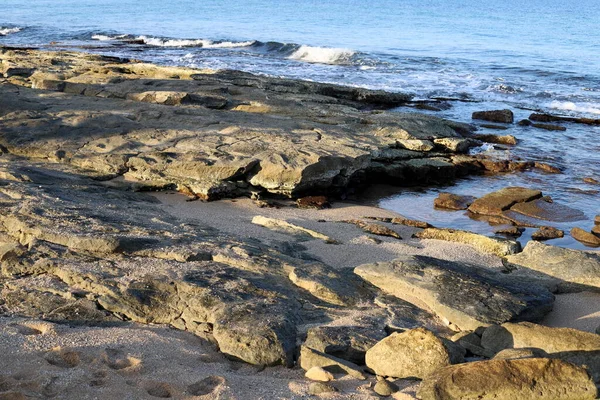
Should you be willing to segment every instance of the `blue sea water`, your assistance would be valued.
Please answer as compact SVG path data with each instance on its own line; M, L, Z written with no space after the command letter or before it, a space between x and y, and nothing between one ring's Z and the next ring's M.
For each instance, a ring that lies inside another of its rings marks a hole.
M52 49L73 48L135 58L165 64L209 68L228 68L279 76L294 77L412 93L419 99L455 98L450 109L432 114L471 123L470 113L475 110L511 107L519 119L526 118L532 109L558 114L600 118L600 0L569 2L554 0L505 1L465 0L301 0L297 1L269 0L138 1L130 0L0 0L0 44L43 47ZM566 132L550 132L514 126L503 133L516 135L521 141L517 149L503 150L510 156L549 162L563 169L564 175L549 175L538 172L466 179L445 190L477 194L510 184L540 188L559 201L586 211L589 220L576 224L554 224L567 229L576 225L589 229L594 215L600 213L599 186L583 183L582 177L600 178L600 127L566 124ZM471 221L460 213L447 214L432 210L431 204L439 188L406 190L382 200L380 204L412 217L440 221L438 225L458 226L489 233L491 228ZM556 243L578 247L570 238ZM418 196L423 207L414 207L413 196Z

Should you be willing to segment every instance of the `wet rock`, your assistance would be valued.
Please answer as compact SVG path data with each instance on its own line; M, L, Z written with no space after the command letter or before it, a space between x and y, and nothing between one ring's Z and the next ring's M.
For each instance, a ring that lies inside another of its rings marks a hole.
M312 383L309 387L309 394L312 395L318 395L336 392L338 392L338 389L331 385L331 384L319 382L314 382L316 383Z
M600 288L600 256L592 252L587 252L548 245L542 243L530 241L521 253L505 257L506 261L511 267L517 269L516 273L535 276L538 272L543 279L550 279L558 286L560 291L580 291L589 288Z
M301 368L307 371L314 367L321 367L333 373L337 373L341 372L349 375L357 379L367 379L361 368L355 364L350 362L312 349L306 346L301 347L299 363Z
M524 215L530 217L548 221L561 222L566 222L582 220L586 218L585 214L579 210L555 202L547 196L542 198L530 201L518 203L510 207L510 210Z
M588 125L600 125L600 119L581 118L571 117L558 116L547 114L532 113L528 118L533 121L546 122L569 122L580 123Z
M441 369L424 380L418 392L418 397L423 400L512 399L582 399L594 399L597 394L597 389L585 370L569 363L558 360L541 358L526 358L526 359L482 361L450 366Z
M421 239L434 239L466 244L472 246L481 252L494 254L502 257L510 254L514 254L521 251L521 247L518 242L511 240L490 237L466 231L450 229L432 228L428 228L415 234L414 236Z
M404 378L412 377L422 379L439 368L462 361L463 354L456 352L441 339L435 336L432 332L422 328L417 328L401 333L394 333L379 342L366 352L366 366L378 375L387 377Z
M434 143L445 150L454 153L467 153L469 149L476 146L482 144L475 140L468 138L441 138L439 139L435 139Z
M299 208L305 208L322 209L332 207L328 200L327 196L308 196L297 199L296 203Z
M524 120L520 120L518 123L519 126L531 126L532 124L532 122L528 119L522 119Z
M588 246L595 247L600 247L600 237L595 235L594 233L588 232L580 228L576 227L571 229L570 233L573 238L584 244Z
M423 256L406 256L389 262L361 265L354 270L359 276L388 293L437 314L444 322L461 330L474 330L480 326L512 320L538 320L551 310L554 299L553 295L544 288L500 273L475 267L467 264L445 261ZM469 293L468 297L462 294Z
M364 221L358 220L348 220L343 222L353 224L364 230L365 232L377 235L384 236L392 237L401 240L402 238L397 232L380 224L370 223Z
M328 371L327 371L321 367L316 366L311 368L305 373L305 377L306 377L311 380L315 381L328 382L334 380L334 376Z
M530 126L532 126L536 128L551 131L566 131L566 127L560 126L561 125L549 124L534 123Z
M471 115L473 119L477 119L484 120L492 122L509 123L513 123L514 119L513 111L506 109L505 110L501 110L483 111L475 112Z
M596 225L600 225L600 215L596 215L594 219L594 224Z
M382 397L387 397L398 391L399 391L399 387L395 384L384 379L378 381L375 385L373 389L375 393Z
M555 239L564 237L564 231L553 227L547 226L541 226L537 231L533 232L531 236L533 240L541 241Z
M435 200L434 198L434 207L438 208L454 210L466 210L472 203L476 199L474 196L462 195L458 195L446 192L441 192Z
M585 183L597 185L600 184L600 180L599 182L597 179L590 177L587 177L583 178L583 180Z
M471 137L478 140L489 143L509 145L516 145L518 142L515 136L511 135L504 135L502 136L486 134L473 134ZM506 129L506 127L502 126L503 129Z
M370 327L350 326L331 327L327 326L310 328L307 333L307 337L304 345L316 350L354 363L360 365L365 365L365 352L379 341L385 337L385 333Z
M549 164L540 162L535 162L534 164L534 168L541 170L545 172L555 174L559 174L563 172L558 168Z
M538 190L534 190L520 187L509 187L490 193L476 200L469 206L468 210L474 213L489 215L498 215L502 213L502 211L507 210L518 203L528 202L542 197L542 192Z
M497 229L494 232L497 234L503 235L515 238L517 238L521 236L525 230L524 228L515 226L510 226L512 227L505 227Z

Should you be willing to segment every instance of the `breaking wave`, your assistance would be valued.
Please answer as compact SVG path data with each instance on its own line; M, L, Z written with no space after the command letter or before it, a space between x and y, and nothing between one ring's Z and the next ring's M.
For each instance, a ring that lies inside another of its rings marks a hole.
M246 47L254 45L257 42L253 41L236 42L232 41L214 41L206 39L179 39L155 37L146 36L118 35L92 34L91 39L101 41L120 41L132 44L139 44L158 47L191 47L214 48L231 48Z
M349 64L355 52L349 49L338 48L315 47L303 45L293 52L288 58L311 63L334 64Z
M577 104L573 102L568 102L554 101L550 103L550 108L554 109L584 113L593 114L600 114L600 109L599 105L590 103L583 103Z
M7 27L1 27L0 25L0 36L8 36L6 35L17 33L21 31L22 29L18 27L9 28Z

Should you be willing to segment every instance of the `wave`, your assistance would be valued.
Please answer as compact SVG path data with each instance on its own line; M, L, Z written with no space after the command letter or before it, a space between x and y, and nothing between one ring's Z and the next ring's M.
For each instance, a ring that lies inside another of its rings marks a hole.
M554 101L550 103L550 108L554 109L584 113L593 114L600 114L600 105L592 103L583 103L577 104L573 102L568 102Z
M121 40L125 39L129 37L128 35L123 35L111 36L100 34L95 34L91 36L91 39L101 41L110 41Z
M332 64L350 64L352 56L356 53L352 50L343 48L333 48L317 47L302 45L287 58L313 63Z
M124 34L120 35L92 34L91 39L101 41L120 41L132 44L140 44L158 47L190 47L213 48L232 48L245 47L254 45L257 41L246 41L242 42L226 41L214 41L206 39L177 39L171 38L153 37L144 35L140 36L136 36Z
M21 31L22 29L18 27L9 28L7 27L1 27L0 25L0 36L8 36L6 35L17 33Z

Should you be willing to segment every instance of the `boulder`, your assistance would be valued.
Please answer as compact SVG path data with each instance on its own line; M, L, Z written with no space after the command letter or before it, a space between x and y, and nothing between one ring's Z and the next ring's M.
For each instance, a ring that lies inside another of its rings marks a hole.
M468 210L474 213L489 215L498 215L502 214L502 211L510 209L514 205L518 203L528 202L542 197L542 192L538 190L534 190L521 187L508 187L498 191L490 193L476 200L469 206Z
M564 237L564 231L553 227L547 226L541 226L537 231L533 232L531 238L534 240L541 241L553 239L560 238Z
M530 241L521 253L507 256L505 260L512 268L516 268L518 274L539 276L545 279L549 279L558 285L558 289L563 292L567 291L596 290L600 287L600 257L597 253L563 248L532 241Z
M352 326L322 326L308 329L306 341L305 339L304 345L313 349L354 363L360 365L364 365L366 351L377 343L377 342L385 337L385 333L370 327Z
M441 192L435 200L434 198L434 206L437 208L455 210L466 210L472 203L476 199L474 196L462 195L458 195L446 192Z
M315 367L321 367L333 373L345 373L357 379L363 380L367 378L361 368L355 364L350 362L318 351L305 346L301 346L299 362L298 362L301 368L307 371Z
M543 358L525 358L523 359L481 361L451 366L440 369L423 381L418 392L418 397L423 400L463 400L478 399L482 400L505 399L534 400L534 399L577 400L595 399L597 395L597 388L584 369L560 360Z
M511 237L516 238L520 237L523 233L525 230L524 228L515 226L511 226L509 227L505 227L499 228L494 231L494 233Z
M507 109L502 110L498 110L484 111L474 112L471 117L474 119L487 120L485 121L504 123L514 123L514 115L512 111Z
M316 381L327 382L333 380L334 380L334 376L328 371L327 371L321 367L316 366L311 368L305 373L305 377L306 377L311 380Z
M399 390L399 388L396 384L389 382L384 379L382 379L377 382L373 388L373 391L377 394L382 397L387 397L391 395Z
M423 378L442 367L463 361L463 355L436 336L430 331L423 328L417 328L400 333L393 333L368 350L365 357L367 367L377 374L385 377L404 378Z
M466 244L472 246L479 251L496 255L502 257L510 254L514 254L522 251L519 242L505 239L490 237L462 230L435 228L428 228L415 234L414 237L422 239L434 239Z
M461 330L474 330L480 326L514 320L538 320L551 310L554 297L546 288L520 280L514 279L508 275L462 263L445 261L423 256L407 256L388 262L362 265L355 268L354 272L370 283L395 296L437 314L446 324Z
M497 144L514 145L518 143L516 138L512 135L506 135L502 136L487 134L474 134L470 137L485 142ZM502 128L506 128L504 125Z
M600 335L569 328L554 328L527 322L519 323L505 323L501 325L496 325L488 327L483 333L481 343L483 347L496 353L507 348L535 348L540 349L549 354L554 353L576 351L596 351L600 350Z
M591 232L589 232L577 227L571 229L570 233L573 238L584 244L588 246L595 247L600 247L600 237Z

